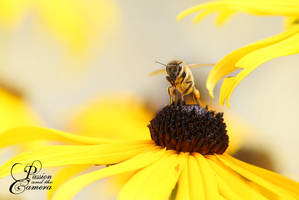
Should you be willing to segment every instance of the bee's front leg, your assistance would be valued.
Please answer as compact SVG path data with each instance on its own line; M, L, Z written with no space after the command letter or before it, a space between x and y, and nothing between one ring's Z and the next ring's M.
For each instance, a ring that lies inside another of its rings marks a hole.
M174 92L175 88L171 86L168 87L168 92L170 100L170 105L173 104L174 100L175 99L173 99L175 95Z
M175 104L177 105L181 105L183 102L183 97L181 93L180 93L178 89L176 89L174 90L175 96L174 94L175 98Z

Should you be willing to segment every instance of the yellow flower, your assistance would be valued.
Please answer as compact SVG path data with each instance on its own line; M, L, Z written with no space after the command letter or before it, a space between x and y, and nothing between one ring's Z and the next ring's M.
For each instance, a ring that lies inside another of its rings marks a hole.
M206 199L210 200L219 199L299 199L299 184L272 172L251 165L238 160L225 153L228 143L225 125L221 114L206 110L194 105L175 106L171 105L163 108L151 121L149 127L152 139L143 140L107 139L74 135L51 129L32 127L16 128L1 134L0 148L23 142L37 140L49 140L72 143L72 145L60 145L48 146L29 152L23 153L13 158L0 167L0 178L10 174L11 166L15 163L27 163L36 160L40 160L44 168L51 167L66 166L70 170L75 166L81 166L81 170L94 165L110 165L104 168L78 176L68 181L51 191L55 200L65 200L70 199L86 186L100 179L107 177L130 172L133 174L121 189L117 199L165 200L169 197L177 185L176 199ZM15 173L21 172L22 168L17 168Z
M82 106L77 111L66 129L72 133L87 136L111 138L119 138L136 140L137 139L150 139L148 132L147 124L154 115L154 114L138 96L129 92L121 92L93 99ZM235 153L249 136L254 132L251 127L234 114L232 113L226 113L228 134L231 140L230 145L227 151L230 154ZM105 190L109 196L118 192L123 185L132 175L132 173L127 173L111 177L106 183L107 188ZM85 169L84 165L77 167L72 167L63 169L57 174L56 178L65 181ZM215 109L216 110L222 110L219 108ZM118 125L114 126L116 122Z
M218 12L219 16L216 20L218 24L221 24L227 20L231 16L237 12L244 12L255 15L273 15L284 16L286 20L285 26L288 28L283 32L271 37L248 45L230 53L220 60L215 66L210 73L206 85L212 98L215 85L224 77L225 78L221 88L220 100L220 104L223 105L225 100L228 107L229 107L229 99L235 87L250 73L260 65L272 59L283 56L299 53L299 28L298 24L299 14L299 1L295 0L224 0L218 1L212 2L199 5L184 11L178 16L178 20L194 12L201 12L195 17L194 22L198 22L208 15L214 12ZM225 77L237 70L242 70L234 77Z
M89 0L85 1L77 0L17 0L19 1L11 0L0 0L0 24L10 30L18 27L28 16L33 15L38 23L43 25L49 31L54 34L57 40L65 44L71 52L83 54L105 34L109 33L115 26L118 20L118 10L113 1L97 0Z

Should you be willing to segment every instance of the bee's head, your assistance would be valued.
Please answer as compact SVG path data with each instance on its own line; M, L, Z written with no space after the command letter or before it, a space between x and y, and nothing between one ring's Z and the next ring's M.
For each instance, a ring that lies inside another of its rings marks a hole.
M169 76L170 79L174 81L175 81L175 80L179 74L182 68L182 65L183 61L177 60L173 60L169 62L166 66L166 71Z

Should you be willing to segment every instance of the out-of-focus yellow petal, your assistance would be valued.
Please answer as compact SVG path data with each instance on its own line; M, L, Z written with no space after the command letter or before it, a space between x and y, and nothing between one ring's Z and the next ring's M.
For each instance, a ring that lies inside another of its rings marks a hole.
M54 167L68 165L72 165L97 164L101 165L117 163L128 159L140 152L153 148L154 144L143 143L141 142L138 144L133 145L129 143L124 142L116 144L92 145L60 145L48 146L29 152L22 153L14 157L8 161L0 167L0 177L7 176L10 172L12 165L16 163L27 163L32 162L36 160L40 160L43 164L43 168L50 167ZM18 173L22 171L22 168L17 168L19 169L14 170L14 173Z
M37 24L43 26L56 37L58 41L66 45L71 53L75 53L76 57L86 55L87 51L95 47L98 43L103 42L105 37L109 35L113 31L115 31L120 21L118 8L114 1L96 0L16 0L0 0L0 24L4 25L8 28L14 28L27 18L31 14L38 23Z
M191 193L192 186L190 181L188 180L190 179L189 174L189 165L188 161L189 153L180 153L179 156L180 161L182 170L181 174L178 181L178 188L175 200L192 200Z
M181 166L180 161L177 154L172 151L166 151L167 155L160 160L145 168L136 173L125 185L119 194L118 199L121 200L137 199L148 200L161 200L168 199L177 182L178 179L181 172Z
M244 121L237 116L232 113L227 113L224 115L226 126L227 124L227 133L229 137L229 145L226 151L227 153L232 154L238 151L243 144L245 143L246 139L247 138L251 136L253 132L254 131L252 127L250 126Z
M295 0L261 0L257 1L249 0L222 0L218 1L210 2L195 6L184 11L179 14L177 18L179 20L186 16L196 12L204 12L207 10L212 10L215 12L220 12L224 10L224 9L233 10L236 12L243 12L248 13L254 15L266 15L289 16L299 16L299 2Z
M262 196L262 195L251 188L249 184L248 185L245 179L244 179L240 176L217 160L215 156L211 156L207 158L213 158L211 159L207 159L211 165L213 169L217 174L217 180L220 181L218 185L219 185L220 190L226 191L230 190L231 191L224 195L225 196L233 194L236 196L232 199L249 199L247 200L255 199L266 200L266 198Z
M126 161L119 164L113 165L100 170L89 173L78 177L71 180L65 184L58 190L54 196L54 200L66 200L70 199L78 192L87 185L92 183L102 178L109 176L126 172L133 171L143 168L160 159L165 154L165 150L157 149L149 149L149 151L139 154L132 158Z
M218 199L219 197L218 184L217 186L216 175L214 171L213 171L205 157L198 153L194 153L195 158L197 159L198 165L200 169L200 173L202 177L203 183L204 192L205 196L205 199Z
M227 21L237 12L232 9L223 9L221 10L220 10L218 15L215 20L215 24L218 26L220 26L227 22Z
M79 173L92 166L93 165L71 165L69 166L64 167L55 174L53 179L52 180L52 189L48 191L47 195L47 199L51 200L54 194L60 186L70 179L79 174Z
M296 17L286 17L286 18L284 22L284 27L287 29L297 25L299 25L299 16L294 16Z
M152 113L146 109L144 104L137 96L130 94L124 93L116 95L111 95L111 96L94 100L82 107L81 111L76 114L74 118L71 122L68 129L71 132L78 134L87 136L102 137L113 138L136 139L150 139L150 135L147 126L149 122L152 117Z
M29 2L31 0L20 0L16 1L12 0L0 0L0 11L1 9L0 16L0 24L10 29L15 28L23 19L24 21L24 16L25 16L28 10Z
M115 28L118 20L118 9L113 1L97 0L43 0L44 1L37 0L33 0L35 8L40 18L41 23L58 38L58 40L67 45L71 51L79 53L85 53L86 50L91 47L92 43L97 43L100 38L108 33Z
M0 87L0 133L16 127L23 126L41 125L42 123L37 116L31 109L24 101L21 94L13 88L11 88L5 84L1 84ZM38 142L22 143L25 141L22 141L21 149L32 149L38 147L44 143ZM10 139L16 139L11 136Z
M226 154L224 155L216 155L219 160L232 169L247 179L269 190L275 194L276 194L287 199L294 199L294 200L299 198L299 194L298 187L299 189L299 184L294 181L291 180L279 175L267 170L251 165L233 158Z
M24 102L20 97L2 89L0 89L0 132L19 126L30 125L37 125L41 123L37 117L28 106Z
M208 10L203 10L205 11L201 12L194 17L193 22L194 23L196 23L194 24L198 23L204 18L210 14L215 10L212 9L206 9Z

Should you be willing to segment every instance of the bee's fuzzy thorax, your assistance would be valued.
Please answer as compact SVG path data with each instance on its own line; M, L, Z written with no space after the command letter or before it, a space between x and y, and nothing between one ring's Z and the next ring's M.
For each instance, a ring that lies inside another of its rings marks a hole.
M226 125L223 119L223 113L217 113L213 111L209 111L197 105L176 105L172 104L165 107L160 111L156 115L150 122L148 126L150 130L152 140L158 145L179 152L197 152L203 155L214 154L222 154L227 149L229 140L226 129Z

